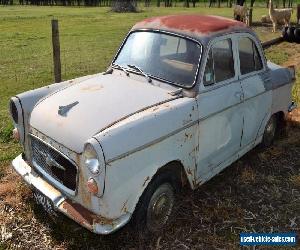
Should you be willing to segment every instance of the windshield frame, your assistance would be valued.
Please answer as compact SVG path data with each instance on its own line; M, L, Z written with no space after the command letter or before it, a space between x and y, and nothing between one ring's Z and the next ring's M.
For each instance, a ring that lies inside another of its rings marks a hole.
M197 64L197 70L196 70L193 83L187 86L184 85L179 83L175 82L147 73L153 79L161 81L174 86L186 89L191 89L197 84L197 80L199 75L203 51L203 46L200 41L199 41L194 38L181 34L171 32L162 30L150 29L136 29L138 30L133 30L129 32L123 41L112 61L111 66L113 65L118 57L129 37L132 33L141 32L148 32L159 33L177 37L189 40L199 45L200 47L200 51L199 58ZM142 74L130 68L125 68L128 72L140 75Z

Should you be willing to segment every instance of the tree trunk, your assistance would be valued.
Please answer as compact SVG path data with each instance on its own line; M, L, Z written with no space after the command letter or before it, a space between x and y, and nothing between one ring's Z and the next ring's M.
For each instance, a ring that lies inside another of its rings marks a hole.
M251 0L250 7L249 16L248 25L251 26L252 26L253 18L253 8L255 0Z
M112 11L117 12L136 12L137 10L137 4L136 0L114 0L112 4Z

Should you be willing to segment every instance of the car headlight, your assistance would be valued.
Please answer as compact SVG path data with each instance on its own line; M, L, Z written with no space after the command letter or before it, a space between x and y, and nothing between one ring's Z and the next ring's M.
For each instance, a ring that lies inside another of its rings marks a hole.
M84 158L84 163L92 174L97 175L100 173L100 164L97 153L92 144L88 143L87 143L84 148L83 156Z

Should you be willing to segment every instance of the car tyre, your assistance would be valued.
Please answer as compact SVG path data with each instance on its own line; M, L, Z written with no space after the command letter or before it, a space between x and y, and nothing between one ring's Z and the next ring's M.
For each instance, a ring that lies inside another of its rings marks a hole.
M284 41L288 41L288 36L287 32L288 28L286 25L284 28L283 26L282 32L282 36L284 40Z
M290 26L289 28L288 26L287 33L288 37L287 41L293 43L291 42L295 42L295 38L294 34L295 28L294 26Z
M298 43L300 43L300 28L296 28L294 31L295 42Z
M277 117L274 115L272 115L267 124L264 131L262 142L262 146L264 147L268 147L272 145L274 141L276 134L278 122L277 124Z
M154 177L145 190L138 203L132 219L133 227L139 232L157 233L166 225L173 210L176 198L176 193L179 189L179 184L177 179L171 171L166 171L168 172L163 172Z

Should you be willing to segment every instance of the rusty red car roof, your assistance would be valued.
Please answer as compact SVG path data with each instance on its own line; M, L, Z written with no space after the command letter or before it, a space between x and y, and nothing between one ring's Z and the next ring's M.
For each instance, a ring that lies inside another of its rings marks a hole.
M188 34L193 34L193 36L200 37L206 36L210 34L224 31L240 29L245 30L249 30L245 24L241 22L227 18L222 17L218 16L202 15L174 15L155 17L149 18L142 21L133 26L132 30L141 29L150 29L171 31L179 33Z

